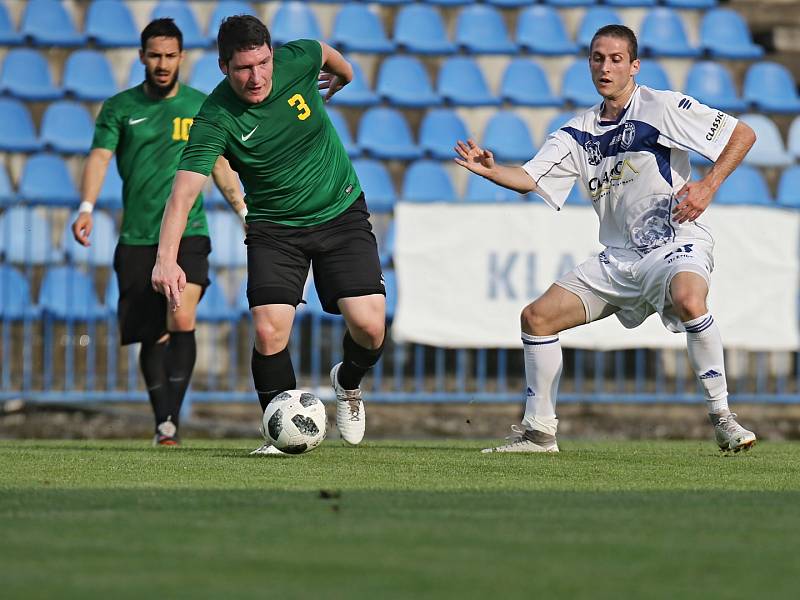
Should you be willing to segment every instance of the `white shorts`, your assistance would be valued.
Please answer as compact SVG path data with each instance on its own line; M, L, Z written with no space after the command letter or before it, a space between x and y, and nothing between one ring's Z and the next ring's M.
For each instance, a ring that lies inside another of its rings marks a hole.
M685 331L681 320L672 310L669 288L672 278L679 272L695 272L710 284L710 274L713 270L712 244L706 241L686 240L661 246L647 254L620 248L609 248L578 266L555 283L559 286L576 294L583 302L588 323L608 314L608 306L620 308L615 314L625 328L634 328L655 312L659 313L664 325L668 330L678 333Z

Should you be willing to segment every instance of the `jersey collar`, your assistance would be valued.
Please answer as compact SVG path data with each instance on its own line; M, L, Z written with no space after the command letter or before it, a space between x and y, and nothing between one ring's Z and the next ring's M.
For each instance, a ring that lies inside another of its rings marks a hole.
M597 115L597 122L599 126L607 126L616 125L620 123L640 89L637 83L628 101L628 102L615 120L602 120L601 116L603 112L605 101L601 102Z

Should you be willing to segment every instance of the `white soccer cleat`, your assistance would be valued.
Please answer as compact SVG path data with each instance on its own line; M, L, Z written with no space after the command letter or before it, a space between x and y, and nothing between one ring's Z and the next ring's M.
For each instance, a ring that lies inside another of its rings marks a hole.
M757 438L755 434L741 426L736 420L737 415L734 413L727 413L721 416L715 415L710 417L714 426L715 437L721 451L725 452L732 451L736 453L743 450L746 451L753 447L756 442Z
M535 430L526 430L516 425L512 425L511 428L513 434L507 437L508 443L497 447L486 448L481 450L482 453L558 453L559 449L557 444L555 435L548 434Z
M353 390L345 390L338 382L337 376L342 363L337 363L330 372L332 386L335 392L337 400L336 407L336 423L342 438L351 445L358 445L362 440L365 433L365 410L360 387Z
M248 454L253 455L287 455L278 449L274 446L268 443L265 443Z

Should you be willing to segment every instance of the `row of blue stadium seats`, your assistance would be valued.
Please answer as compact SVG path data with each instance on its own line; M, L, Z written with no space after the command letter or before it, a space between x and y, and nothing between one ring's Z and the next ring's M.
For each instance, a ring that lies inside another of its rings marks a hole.
M382 102L403 107L424 107L444 104L460 106L494 106L504 103L523 106L562 106L566 103L586 108L599 100L584 58L576 58L562 74L560 90L554 92L542 66L533 58L517 58L510 61L503 72L499 90L496 95L490 88L478 62L471 57L457 56L447 58L436 68L435 87L422 60L417 56L395 55L382 60L378 69L375 88L371 88L357 60L353 60L354 80L333 99L332 104L346 106L369 106ZM28 101L48 101L66 97L91 102L104 100L119 91L109 60L103 53L92 50L77 50L65 61L62 86L55 84L45 57L34 49L14 49L6 55L0 75L0 93ZM700 61L691 64L684 87L685 92L705 103L729 111L742 111L751 108L764 112L787 113L800 112L800 98L791 72L781 64L765 61L752 64L745 74L741 97L728 69L720 63ZM188 84L208 94L222 79L215 52L208 52L195 61L188 79ZM659 61L644 59L636 81L657 89L676 89ZM143 80L143 66L134 58L129 71L128 87L135 86Z
M6 265L0 265L0 321L17 321L43 318L59 321L99 321L111 318L115 315L118 296L118 288L115 276L109 277L101 300L95 290L95 284L91 275L74 266L59 266L48 268L44 274L36 303L33 298L30 282L26 276L16 268ZM231 298L213 272L210 277L212 281L198 307L197 317L200 322L215 322L236 321L249 313L246 294L245 281L236 287ZM323 312L314 286L309 284L305 290L306 302L298 307L298 318L331 317ZM397 294L395 275L393 269L384 269L384 277L387 294L387 317L391 320L395 311Z
M510 35L503 15L496 7L485 4L469 4L458 13L451 40L440 11L427 4L411 4L400 9L395 18L393 36L389 39L379 14L363 4L348 3L341 8L334 21L329 41L349 51L386 53L401 50L423 53L446 54L458 51L492 54L514 54L520 51L547 54L572 54L585 47L596 29L605 24L622 22L614 9L592 7L584 19L575 42L570 39L560 15L552 5L529 5L516 15L514 40ZM10 45L26 42L41 46L77 47L92 43L100 47L137 47L140 33L126 4L115 0L95 0L88 8L84 32L79 31L60 0L29 0L18 31L14 28L4 8L0 8L0 43ZM656 56L697 56L704 51L714 57L737 58L756 58L763 55L763 48L753 43L747 24L738 13L725 9L712 9L705 14L700 25L700 46L692 46L679 12L667 7L655 7L646 14L639 30L641 51ZM235 0L224 0L215 5L206 33L202 32L191 4L175 0L163 0L151 11L150 18L173 17L182 31L186 49L213 46L221 19L233 14L256 14L251 4ZM313 7L303 2L285 2L279 6L269 26L275 45L302 38L323 39L323 33ZM621 6L655 6L655 0L607 0L606 4Z

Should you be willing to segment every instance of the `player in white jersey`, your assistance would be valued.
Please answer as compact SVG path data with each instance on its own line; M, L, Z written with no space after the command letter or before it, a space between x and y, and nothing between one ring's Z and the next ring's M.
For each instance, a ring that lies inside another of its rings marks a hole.
M609 25L597 30L590 46L589 65L593 82L603 101L576 117L550 136L535 157L523 166L498 166L491 153L470 140L457 142L458 164L496 183L522 193L535 192L557 211L563 205L573 185L579 181L586 188L600 222L599 238L606 250L572 270L522 311L521 320L527 388L525 413L521 428L514 426L510 442L483 452L557 452L556 394L563 363L558 332L615 314L623 325L633 329L656 311L669 331L686 333L690 362L704 391L717 443L725 452L751 448L757 437L738 423L728 407L721 335L706 304L712 261L713 238L708 228L697 222L722 182L740 163L756 139L751 127L680 93L654 90L634 83L639 69L636 34L623 25ZM689 150L708 157L715 164L700 181L690 181Z

